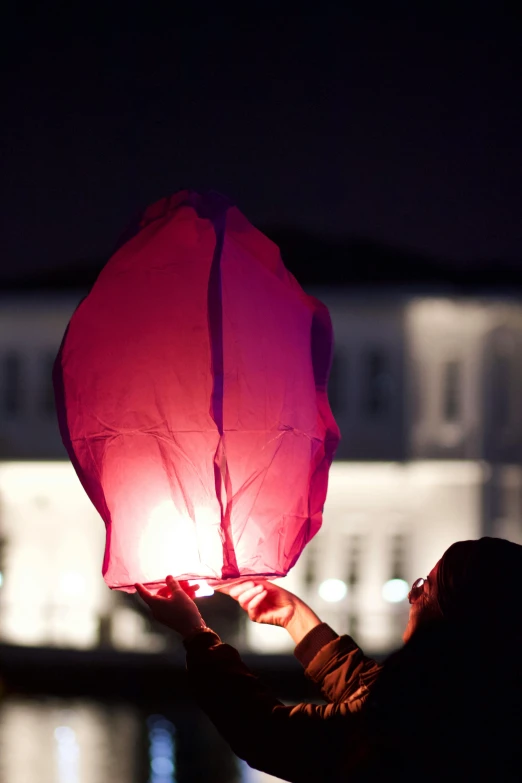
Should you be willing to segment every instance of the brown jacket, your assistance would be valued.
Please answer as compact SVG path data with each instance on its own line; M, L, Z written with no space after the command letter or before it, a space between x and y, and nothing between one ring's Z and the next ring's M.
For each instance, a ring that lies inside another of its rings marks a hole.
M211 631L199 633L186 643L188 676L196 699L238 756L255 768L295 783L344 780L351 769L355 770L366 753L365 733L360 711L380 673L381 667L373 660L367 657L349 636L338 637L327 625L322 624L308 634L296 650L296 655L305 667L305 674L318 685L326 704L301 703L290 707L279 701L262 682L249 671L234 648L224 643Z
M381 667L365 656L350 637L338 637L325 624L314 629L295 650L309 676L319 685L327 704L284 705L244 666L236 650L220 641L214 632L202 632L187 643L188 674L197 700L236 753L252 766L294 783L361 783L395 781L402 783L438 783L442 780L458 780L462 783L520 783L522 779L522 668L516 646L493 639L487 629L467 628L440 622L416 632L405 646L388 658Z

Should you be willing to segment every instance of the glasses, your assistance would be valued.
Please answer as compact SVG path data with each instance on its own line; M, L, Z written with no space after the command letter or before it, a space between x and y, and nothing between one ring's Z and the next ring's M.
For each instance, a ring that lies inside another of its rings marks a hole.
M428 577L422 578L422 577L415 580L408 595L408 600L410 604L414 603L418 599L420 595L423 591L423 587L426 582L428 582Z

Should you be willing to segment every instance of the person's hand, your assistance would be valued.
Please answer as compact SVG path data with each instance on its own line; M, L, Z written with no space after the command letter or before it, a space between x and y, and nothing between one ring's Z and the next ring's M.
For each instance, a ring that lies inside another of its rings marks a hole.
M265 580L259 581L255 580L239 583L223 590L236 600L254 622L269 624L285 628L289 633L296 644L314 627L321 622L315 613L297 596L281 587Z
M177 581L171 576L166 576L166 585L154 594L141 584L136 584L135 588L140 596L148 605L154 618L160 622L176 631L185 637L198 630L204 628L205 624L193 599L199 585L190 585L184 581Z
M295 615L300 599L290 592L265 580L260 581L248 581L237 584L223 590L233 597L248 614L249 618L254 622L275 625L285 628Z

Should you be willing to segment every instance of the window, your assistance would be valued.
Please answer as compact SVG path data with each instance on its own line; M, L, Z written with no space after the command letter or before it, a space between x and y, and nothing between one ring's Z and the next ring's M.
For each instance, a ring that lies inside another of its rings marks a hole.
M13 352L3 356L1 364L2 380L1 386L2 390L2 411L11 416L18 414L21 410L22 406L22 372L21 357L17 354Z
M357 638L359 631L359 624L358 603L356 598L357 590L361 580L361 563L362 537L358 534L352 534L347 537L346 546L346 560L345 581L348 587L348 593L350 597L349 608L349 612L347 618L347 633L353 637Z
M314 586L317 578L317 569L318 559L317 542L311 541L305 550L305 564L304 577L303 577L305 585L309 589Z
M356 588L360 580L360 568L361 546L361 539L359 535L352 535L348 537L347 548L347 560L346 581L350 589Z
M412 360L411 364L410 399L409 401L411 413L411 418L412 422L417 423L421 420L423 413L423 392L422 377L424 368L419 360Z
M336 351L334 354L328 384L328 395L330 406L334 415L341 413L344 407L344 402L346 394L345 389L345 381L347 370L347 362L345 357Z
M446 422L451 423L459 421L461 417L461 390L462 372L461 363L456 360L452 360L445 363L443 373L443 417Z
M494 492L494 496L495 516L500 519L513 519L519 517L519 489L517 485L513 485L500 483Z
M366 414L371 417L379 417L385 415L389 412L391 404L392 386L392 379L390 368L389 358L382 350L376 349L371 349L364 358L363 377L363 408Z
M492 416L494 427L498 430L504 430L510 425L510 417L512 377L510 358L508 356L497 354L494 359L493 372L493 407Z
M351 637L356 639L359 635L359 618L354 612L350 612L348 616L348 633Z
M391 544L391 579L400 580L406 580L406 537L402 534L397 534L392 537Z
M41 362L40 389L40 409L43 414L49 417L54 416L55 412L55 406L54 391L52 379L52 373L55 357L54 353L49 353L43 357Z

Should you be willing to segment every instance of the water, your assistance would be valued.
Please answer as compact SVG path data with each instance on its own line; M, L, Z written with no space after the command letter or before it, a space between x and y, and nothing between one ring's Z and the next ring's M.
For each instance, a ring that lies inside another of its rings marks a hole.
M272 783L278 779L251 769L237 758L204 715L191 705L180 704L149 712L132 704L118 702L106 703L85 699L32 698L9 696L0 703L0 783L86 783Z

